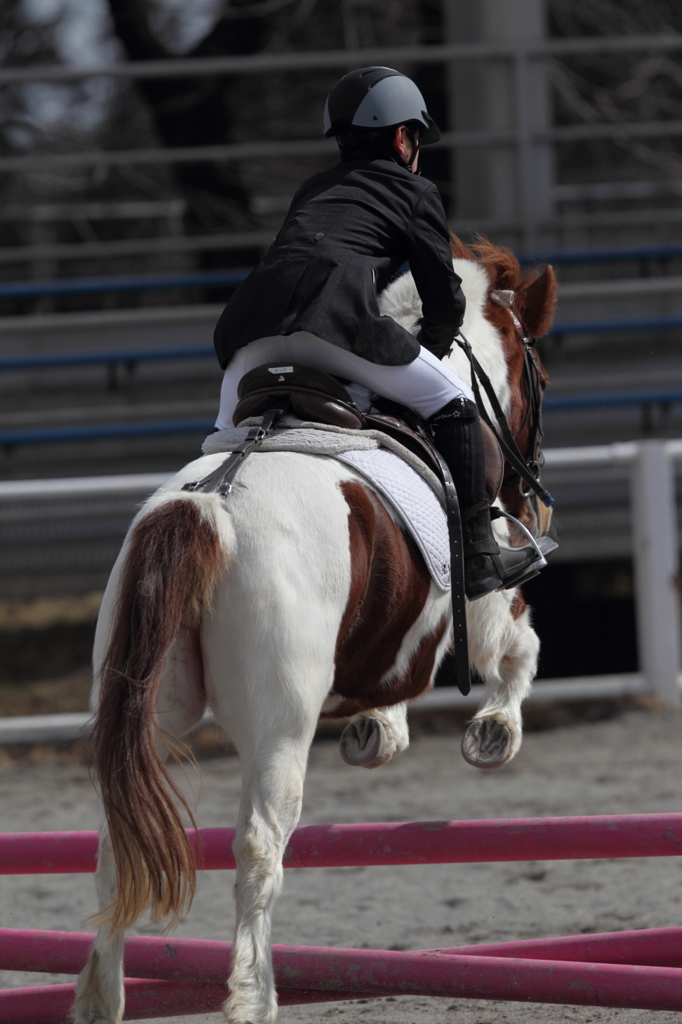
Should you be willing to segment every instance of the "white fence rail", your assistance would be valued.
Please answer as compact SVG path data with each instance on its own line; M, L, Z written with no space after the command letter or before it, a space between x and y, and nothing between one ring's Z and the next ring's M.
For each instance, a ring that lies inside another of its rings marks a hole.
M547 467L625 466L630 470L630 497L632 512L632 551L635 574L635 596L640 669L648 690L670 705L680 703L680 627L678 557L679 547L675 495L675 461L682 458L682 439L631 442L581 448L549 450L546 454Z
M640 666L638 673L588 678L547 680L535 683L533 701L602 699L649 693L671 707L680 704L680 622L678 564L679 545L675 497L675 462L682 459L682 439L629 442L598 446L547 450L546 463L548 469L621 466L629 473L632 514L632 551L635 573L636 612ZM129 493L136 498L152 492L169 478L167 473L81 478L0 482L0 503L21 500ZM70 714L0 719L0 743L66 742L88 734L89 716ZM415 712L474 707L480 697L475 693L464 699L455 688L441 688L426 695L414 708Z
M69 743L86 739L91 731L92 717L88 712L81 712L0 718L0 745ZM534 704L552 701L584 701L609 699L647 694L650 689L644 676L638 673L573 679L536 682L526 703ZM473 713L481 702L481 687L474 687L469 695L463 696L456 687L440 687L429 692L410 707L410 715L417 715L456 710ZM203 718L201 725L217 725L209 711Z

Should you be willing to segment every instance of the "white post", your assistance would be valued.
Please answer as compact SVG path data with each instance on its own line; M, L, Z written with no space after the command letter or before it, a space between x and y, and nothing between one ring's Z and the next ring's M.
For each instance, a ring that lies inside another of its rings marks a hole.
M451 157L456 203L451 218L473 222L485 220L517 226L514 246L520 242L527 250L543 243L537 229L552 218L553 149L550 141L536 137L551 126L551 101L546 62L528 57L527 46L546 38L546 0L443 0L445 39L451 43L500 42L517 44L517 52L511 59L452 62L446 65L446 83L449 107L449 129L459 131L480 130L516 132L516 143L454 148ZM494 228L493 238L499 239L500 228Z
M677 705L681 702L678 678L680 667L678 556L678 541L675 496L674 464L667 451L665 441L639 442L639 451L634 463L631 483L636 601L640 668L653 692L668 705Z

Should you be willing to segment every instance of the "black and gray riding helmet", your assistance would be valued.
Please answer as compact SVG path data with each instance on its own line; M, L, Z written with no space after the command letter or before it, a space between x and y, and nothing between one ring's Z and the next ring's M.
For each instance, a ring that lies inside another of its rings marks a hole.
M423 96L413 81L399 72L385 67L368 67L355 70L347 74L334 85L327 98L324 114L324 136L332 136L351 129L377 129L417 121L423 128L419 141L422 146L437 142L441 136L438 127L427 111Z

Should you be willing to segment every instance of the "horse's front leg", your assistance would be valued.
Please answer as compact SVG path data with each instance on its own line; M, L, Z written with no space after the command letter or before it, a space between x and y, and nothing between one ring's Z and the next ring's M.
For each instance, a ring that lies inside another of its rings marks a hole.
M468 615L471 660L492 691L467 728L462 741L462 754L469 764L484 769L494 769L510 761L519 751L522 740L521 704L530 691L537 668L539 640L531 624L530 611L519 591L491 595L469 606Z
M354 717L344 729L340 739L340 751L342 759L349 765L360 766L371 769L385 764L397 753L403 752L409 745L409 730L407 720L407 702L390 706L377 708Z

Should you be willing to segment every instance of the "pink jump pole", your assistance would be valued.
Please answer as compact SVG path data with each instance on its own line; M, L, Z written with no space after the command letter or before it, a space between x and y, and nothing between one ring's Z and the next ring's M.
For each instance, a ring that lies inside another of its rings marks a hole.
M166 1016L218 1013L227 997L226 985L195 985L184 982L126 979L124 983L126 994L125 1020L140 1020ZM70 1012L76 995L74 983L5 990L0 990L0 1019L3 1024L71 1024ZM304 1003L337 1001L348 997L344 994L324 992L291 990L279 992L279 1005L299 1005Z
M285 969L287 984L296 990L309 988L311 979L320 1001L364 996L411 995L472 999L501 1000L655 1010L682 1011L682 969L474 956L444 955L437 953L358 950L295 951ZM126 984L132 996L126 1012L126 1019L213 1011L226 993L223 986L131 979ZM74 986L59 986L47 990L52 1001L44 1003L39 989L0 992L0 1019L7 1024L47 1024L63 1020ZM284 968L278 962L278 974Z
M126 1007L125 1020L137 1020L163 1016L209 1013L219 1010L226 997L224 986L211 986L207 988L168 981L157 981L125 979ZM75 984L62 984L0 991L0 1020L5 1024L68 1024L70 1013L75 997Z
M295 831L284 855L284 867L325 867L441 863L459 863L669 856L682 855L682 814L652 814L551 818L301 826ZM75 873L95 870L97 839L95 832L71 833L0 833L0 874ZM198 866L205 869L227 869L236 867L232 851L233 829L202 829L190 834L193 844L199 844Z
M602 963L682 968L682 927L665 928L462 946L445 949L417 951L443 954ZM182 981L204 984L223 984L228 975L232 943L217 941L140 936L128 938L125 945L125 972L128 977ZM85 964L95 934L11 929L0 929L0 970L33 971L67 974L77 974ZM301 958L309 960L313 971L317 959L331 956L352 959L357 951L334 948L274 945L273 957L281 988L289 988L289 968ZM305 983L311 987L315 983L312 974Z
M225 984L229 972L232 943L212 940L201 940L138 936L125 939L124 970L127 977L189 982L195 984ZM78 974L84 966L95 937L94 933L77 933L12 929L0 929L0 970L37 971L59 974ZM282 947L288 951L297 947Z
M462 954L533 959L570 961L682 968L682 927L667 927L618 932L586 934L579 935L443 948L439 951L444 954Z

